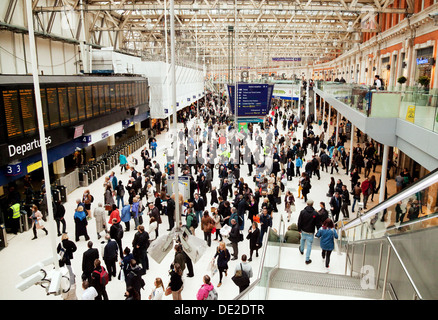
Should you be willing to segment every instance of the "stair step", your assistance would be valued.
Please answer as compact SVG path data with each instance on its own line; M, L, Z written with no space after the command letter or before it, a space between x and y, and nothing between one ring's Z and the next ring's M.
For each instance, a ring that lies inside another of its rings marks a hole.
M307 292L355 297L367 299L381 299L381 290L365 289L361 287L360 279L343 275L295 270L283 269L280 268L273 272L270 284L270 287L273 288Z

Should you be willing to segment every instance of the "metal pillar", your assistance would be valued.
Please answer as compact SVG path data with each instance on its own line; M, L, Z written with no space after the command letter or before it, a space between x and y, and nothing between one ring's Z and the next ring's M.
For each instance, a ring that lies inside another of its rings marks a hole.
M389 155L389 147L388 145L384 145L383 150L383 156L381 172L379 198L379 203L382 203L385 199L386 180L387 176L388 159Z
M354 141L354 126L355 125L351 124L351 128L350 145L350 146L349 165L348 163L349 167L348 167L350 172L351 172L352 164L353 155Z
M59 264L55 262L58 261L57 247L56 228L57 228L53 214L52 197L50 177L48 163L47 149L45 141L46 137L44 127L44 121L42 109L42 105L40 91L39 76L34 30L33 13L32 9L33 1L31 0L26 1L27 18L29 34L29 42L31 62L32 62L31 67L34 85L36 107L36 111L40 141L40 146L41 150L43 173L45 182L48 216L47 215L49 229L51 238L51 244L55 270L59 270Z
M336 139L335 144L337 144L339 137L339 128L340 114L338 110L336 113Z

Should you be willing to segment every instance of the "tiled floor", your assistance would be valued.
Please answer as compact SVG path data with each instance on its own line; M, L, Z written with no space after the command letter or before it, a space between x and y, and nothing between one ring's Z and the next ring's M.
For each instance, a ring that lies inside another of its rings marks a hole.
M52 255L52 236L54 232L55 223L48 226L49 232L48 237L41 231L39 231L37 240L31 240L33 235L31 230L15 236L8 234L8 247L0 251L1 270L0 279L2 286L0 293L0 299L26 300L31 299L62 299L55 296L46 296L44 288L34 286L22 292L14 287L22 280L17 273ZM185 277L182 295L183 299L191 300L196 299L196 293L202 283L202 276L209 273L208 266L215 253L217 242L213 242L202 257L194 266L195 274L193 278ZM145 290L141 292L143 299L147 299L156 277L161 277L165 285L169 282L168 270L173 258L173 251L159 264L149 257L150 268L144 278L146 284ZM296 254L284 255L281 261L282 265L301 270L310 270L320 272L327 272L321 261L319 247L314 246L311 257L314 262L310 265L306 265L302 256ZM328 201L326 195L330 178L330 173L321 172L321 180L312 179L312 187L309 197L317 203L321 201ZM78 188L68 195L68 201L65 205L66 213L67 229L70 239L74 241L74 226L73 217L76 199L81 197L85 188ZM76 277L76 295L80 299L82 292L80 278L81 272L82 254L86 249L86 242L82 237L80 241L76 243L78 249L74 256L72 264ZM218 289L219 299L233 299L238 293L238 288L231 282L231 276L238 261L229 262L230 271L223 281L223 285ZM124 300L125 285L122 281L114 279L106 286L110 300ZM157 160L163 169L165 161L164 150L169 148L169 140L166 134L162 134L157 137L158 147ZM98 203L103 201L103 176L88 187L95 198L93 208ZM331 272L343 272L345 258L333 253ZM290 292L289 299L333 299L331 297ZM101 246L97 239L95 221L89 221L88 232L96 248ZM292 214L290 223L296 222L300 211L305 207L304 200L298 199L296 203L296 212ZM125 232L123 240L123 247L131 246L134 234L132 222L130 232ZM280 216L285 214L282 205L279 205L279 212L274 214L274 228L279 228ZM335 179L340 178L349 186L349 178L342 169L338 172L334 174ZM239 243L239 255L244 253L249 254L248 241ZM252 179L247 179L247 166L242 166L241 175L249 185L253 187ZM128 173L121 174L117 167L114 170L118 179L122 179L125 185L128 178ZM251 264L256 275L259 269L260 258L254 258ZM164 234L167 227L167 218L163 218L163 223L160 227L160 235ZM297 177L288 183L287 188L297 189ZM276 299L276 292L284 297L284 292L274 290L269 297ZM218 276L216 273L211 282L216 286L218 282ZM219 182L216 173L213 185L219 186ZM140 150L134 152L134 156L140 159ZM378 195L374 196L374 204L378 203ZM147 230L149 222L146 218L144 224ZM203 238L199 229L196 236ZM56 246L61 238L57 237L55 242ZM297 136L301 136L302 128L300 128ZM321 128L315 127L317 134ZM312 155L309 151L307 158ZM171 297L164 297L165 301ZM297 199L296 190L294 194ZM379 176L379 171L375 174Z

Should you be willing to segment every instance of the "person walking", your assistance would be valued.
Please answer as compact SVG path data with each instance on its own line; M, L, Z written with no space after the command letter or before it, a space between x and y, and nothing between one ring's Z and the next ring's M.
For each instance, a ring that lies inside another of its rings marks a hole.
M123 257L123 253L122 240L124 233L123 228L120 223L121 222L117 222L117 220L115 217L109 231L110 238L115 240L119 249L121 260Z
M224 273L226 277L227 276L228 266L228 261L229 263L231 257L230 253L226 247L225 243L223 241L221 242L220 242L217 248L215 255L213 259L217 259L217 265L219 273L219 282L217 286L219 288L222 284L223 275Z
M99 253L98 249L94 248L93 247L93 243L92 241L88 241L87 245L88 249L83 253L82 260L82 277L81 277L83 281L86 280L91 283L91 273L93 272L94 268L94 261L99 258Z
M325 266L327 269L329 268L331 252L334 250L334 240L339 238L335 228L333 221L328 217L324 222L321 228L320 227L315 236L320 239L320 246L322 250L322 258L325 259Z
M210 216L208 211L206 209L201 220L201 228L204 233L204 239L207 243L208 247L212 246L211 245L211 237L213 228L215 228L215 222L211 216Z
M48 232L44 225L43 214L39 211L37 206L35 204L33 205L32 206L32 212L31 216L32 222L32 228L34 236L32 239L33 240L37 239L37 230L41 229L42 230L46 233L47 236Z
M93 215L95 219L97 236L98 240L101 238L101 234L99 234L103 231L107 232L107 225L106 221L105 210L102 203L98 203L98 206L94 209L93 214Z
M88 236L87 228L88 222L86 217L87 217L83 207L82 206L78 206L76 210L74 215L75 227L75 241L78 242L80 236L84 236L86 241L87 241L91 238Z
M302 255L304 254L304 246L307 245L305 264L310 264L312 261L310 257L314 236L315 230L319 219L318 214L313 207L313 200L309 199L306 204L308 205L300 212L298 219L297 227L298 225L298 230L301 234L301 238L300 243L299 250Z
M236 219L232 218L231 221L231 230L229 235L229 239L231 243L231 245L233 249L233 257L230 259L233 260L237 260L238 258L238 245L240 234L239 226Z
M258 251L260 247L260 233L261 233L259 228L257 222L253 222L248 232L246 239L250 240L249 241L250 256L248 260L250 263L252 260L253 253L255 250L256 254L256 257L258 257Z
M249 287L250 283L250 278L254 277L253 276L253 271L251 265L247 262L247 257L244 253L241 258L241 262L240 264L236 264L234 274L235 274L240 271L242 274L245 273L247 278L248 278L248 281L239 285L239 293L242 293L245 289Z
M342 203L342 199L338 192L335 192L333 196L331 197L330 202L331 214L334 220L334 224L335 223L338 221Z
M123 170L126 172L128 168L128 161L125 155L121 154L120 153L119 158L120 172L122 175Z
M204 275L203 278L203 283L198 291L196 296L197 300L207 300L210 294L210 292L214 292L212 293L215 294L215 292L213 284L211 284L211 281L210 276L206 275Z
M132 244L133 249L133 253L135 260L139 262L142 266L144 274L149 268L149 262L147 254L147 250L149 246L149 235L147 231L145 230L143 225L139 225L137 228L137 232L134 236L134 238Z
M182 274L183 272L180 265L176 263L172 265L174 266L173 267L170 272L170 280L168 286L171 290L172 294L172 299L175 300L182 300L182 296L181 293L183 289L183 285Z
M104 239L108 242L107 243L104 248L103 255L103 259L105 263L109 276L109 280L110 282L112 277L116 277L116 264L118 257L118 246L116 241L112 239L110 235L106 234Z
M94 262L94 269L91 276L91 280L90 284L95 288L98 294L95 300L109 300L109 298L106 289L107 282L103 276L106 272L105 268L101 265L101 261L97 258Z
M55 202L55 208L54 217L56 222L57 228L57 235L60 236L65 233L66 233L66 221L64 217L65 215L65 208L61 201L57 200ZM62 223L62 231L61 233L60 227Z
M133 287L138 294L138 300L141 300L141 289L144 289L145 283L143 279L142 280L143 271L140 265L138 264L137 263L135 259L131 259L129 264L126 270L126 276L125 280L127 288Z
M150 300L162 300L164 292L164 287L163 282L161 278L157 277L154 281L154 287L151 293L148 298Z

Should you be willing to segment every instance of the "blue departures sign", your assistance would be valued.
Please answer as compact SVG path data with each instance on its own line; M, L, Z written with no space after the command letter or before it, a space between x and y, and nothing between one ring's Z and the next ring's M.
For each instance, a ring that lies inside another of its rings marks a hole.
M237 88L238 93L237 98L237 117L256 117L260 116L264 117L269 112L273 89L273 85L267 84L258 84L238 83ZM235 85L228 85L228 91L230 109L233 114L235 110Z

